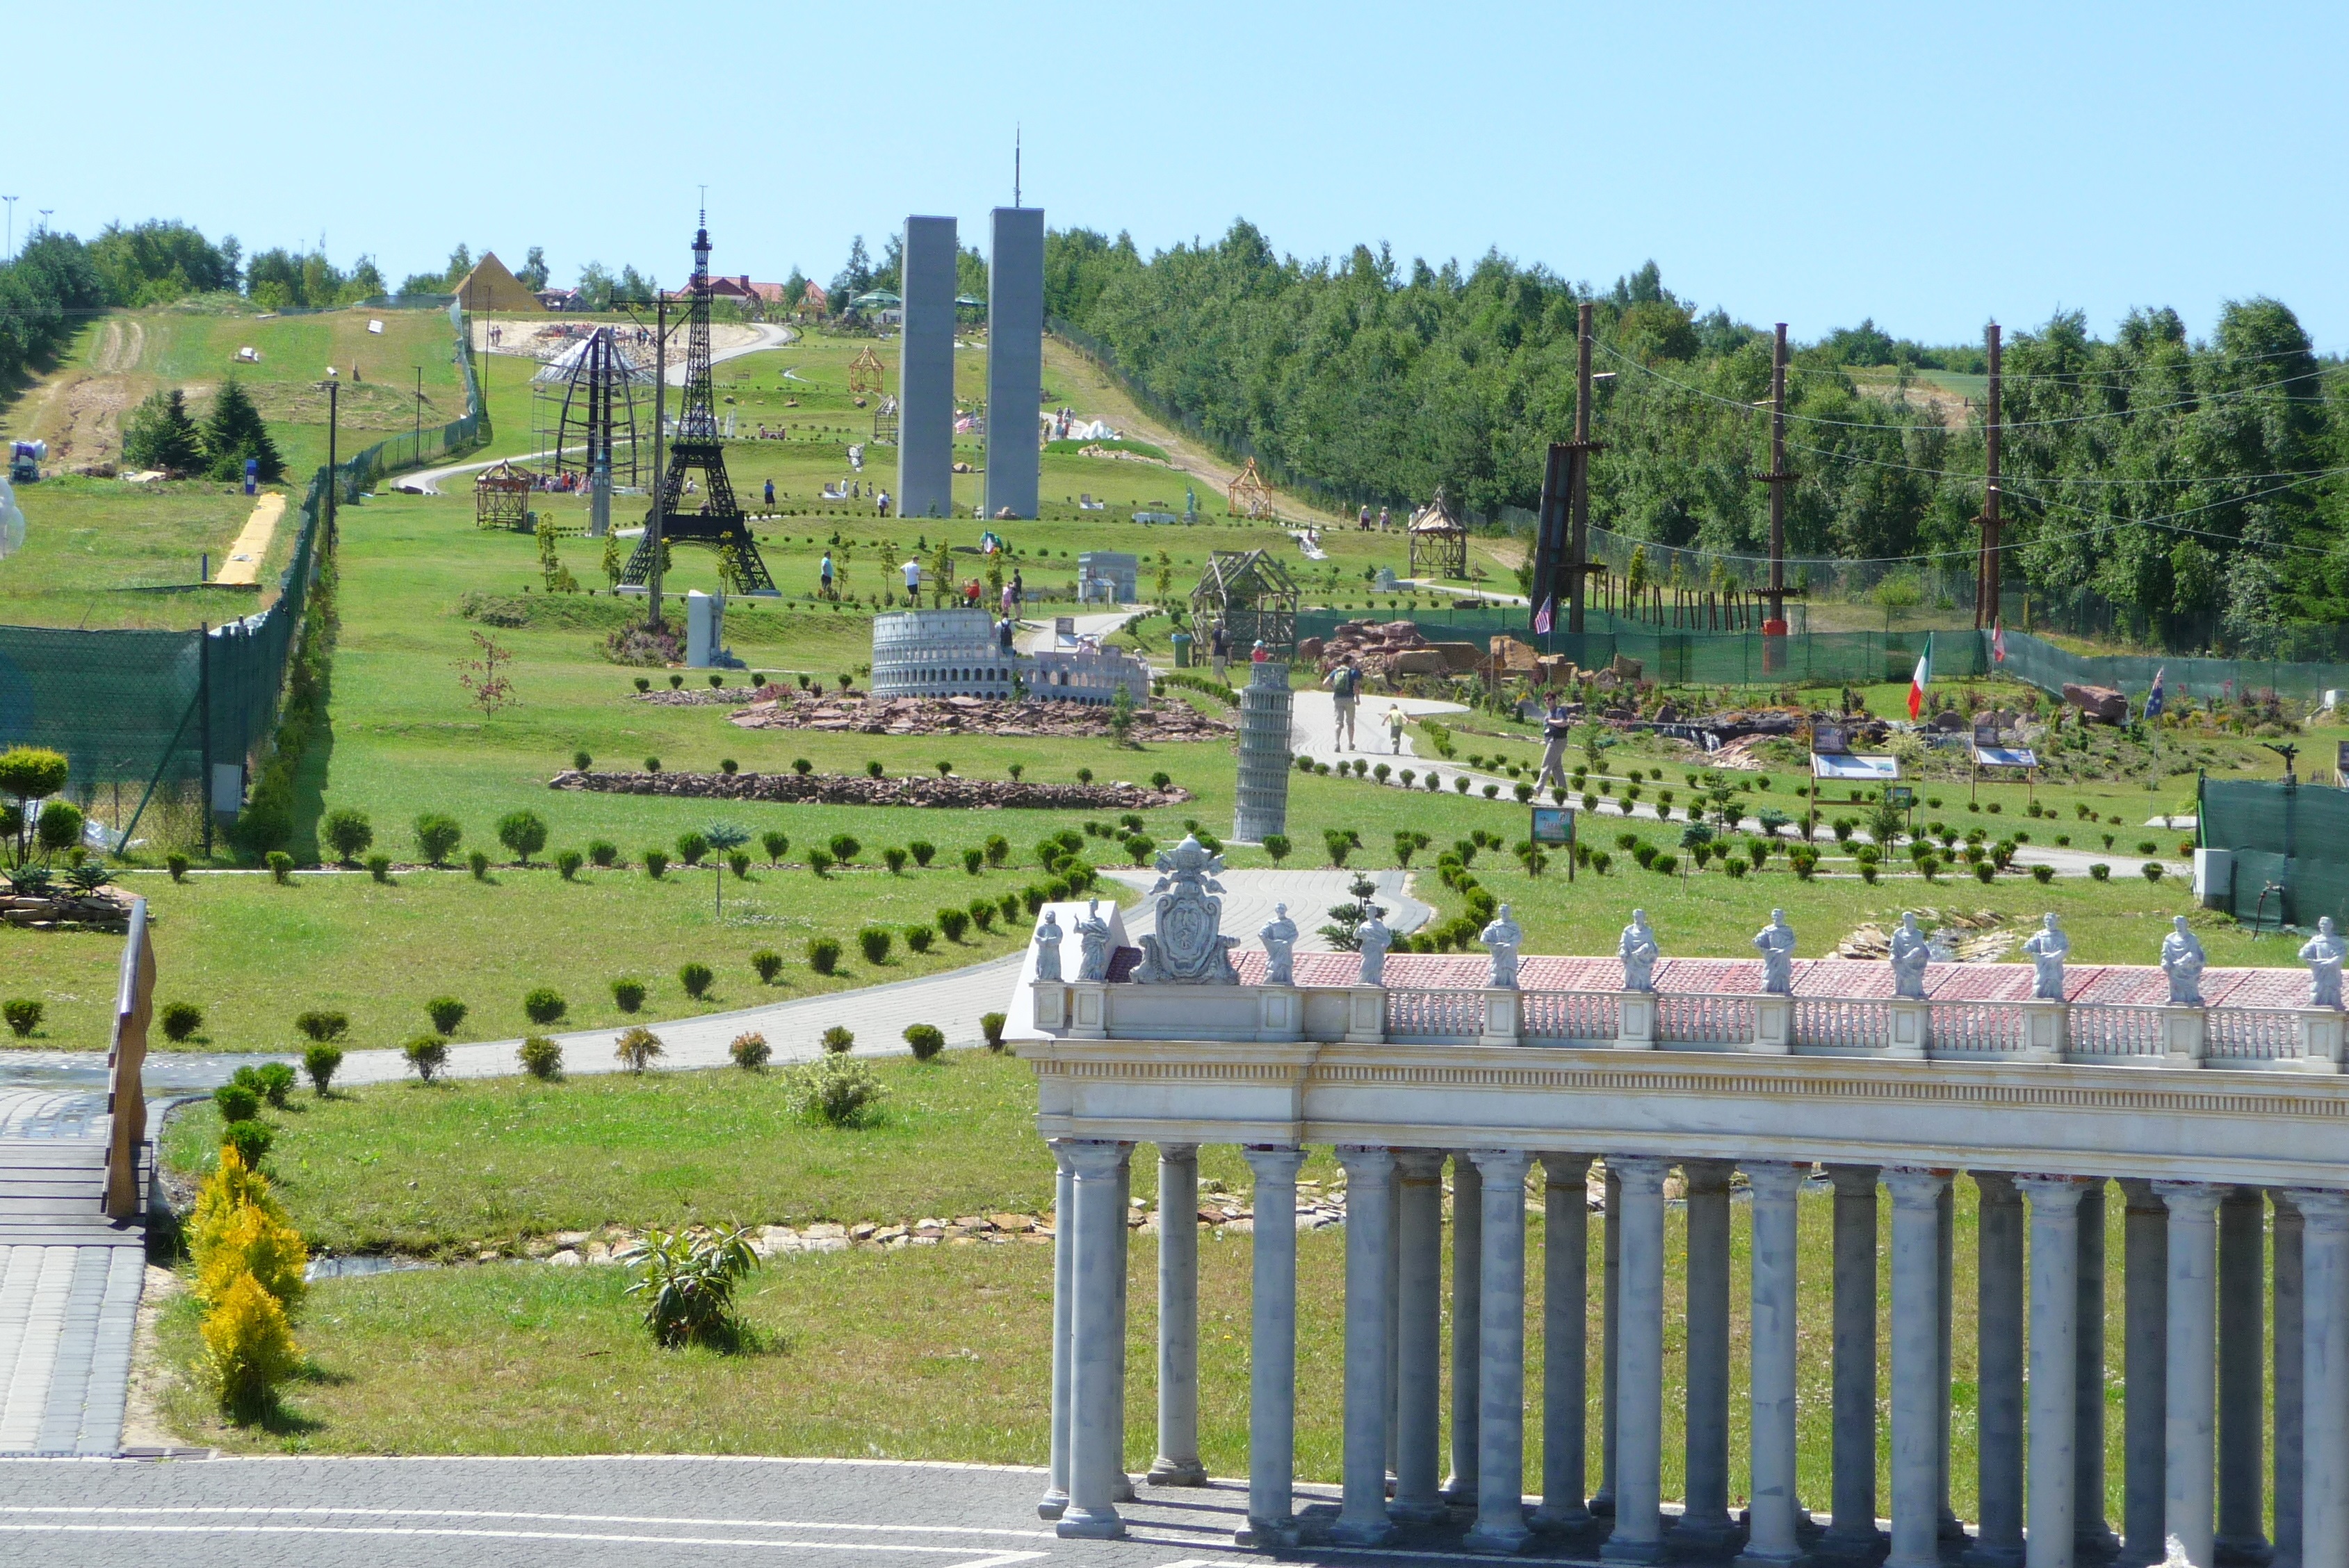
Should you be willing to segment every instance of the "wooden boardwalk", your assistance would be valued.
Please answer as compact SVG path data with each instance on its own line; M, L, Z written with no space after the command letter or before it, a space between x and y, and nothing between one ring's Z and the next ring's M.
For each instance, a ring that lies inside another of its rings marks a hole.
M0 1088L0 1455L111 1455L119 1450L135 1321L145 1268L145 1217L120 1223L105 1219L101 1204L108 1124L102 1094Z

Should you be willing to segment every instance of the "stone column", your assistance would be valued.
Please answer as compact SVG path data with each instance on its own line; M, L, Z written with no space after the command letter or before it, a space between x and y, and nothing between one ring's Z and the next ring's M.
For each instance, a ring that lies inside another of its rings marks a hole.
M1893 1200L1892 1271L1891 1481L1891 1542L1886 1568L1939 1568L1939 1441L1935 1431L1940 1404L1939 1336L1939 1198L1949 1179L1945 1171L1897 1167L1883 1173Z
M2026 1561L2029 1568L2071 1568L2075 1546L2075 1495L2078 1347L2078 1212L2082 1184L2069 1176L2025 1176L2016 1181L2030 1199L2029 1487Z
M2076 1555L2084 1562L2103 1562L2117 1553L2119 1542L2105 1518L2106 1181L2100 1177L2082 1186L2077 1215L2075 1462L2074 1499Z
M2024 1432L2023 1418L2023 1216L2021 1198L2013 1178L2002 1172L1974 1171L1980 1199L1978 1230L1978 1536L1964 1560L1970 1568L2019 1568L2024 1560L2023 1524Z
M1663 1556L1661 1492L1664 1218L1663 1182L1670 1162L1660 1158L1609 1156L1608 1164L1621 1184L1618 1213L1609 1213L1610 1232L1619 1220L1622 1230L1617 1357L1617 1462L1614 1529L1601 1551L1604 1562L1651 1564Z
M1588 1503L1594 1516L1612 1518L1617 1458L1617 1338L1619 1312L1620 1239L1620 1184L1610 1163L1605 1170L1603 1200L1605 1221L1602 1238L1601 1410L1601 1449L1600 1488Z
M1832 1522L1818 1546L1822 1555L1841 1560L1873 1560L1881 1542L1876 1522L1877 1308L1877 1167L1840 1165L1830 1170L1835 1190L1833 1247L1832 1379L1833 1436Z
M2215 1365L2216 1212L2224 1189L2211 1183L2158 1181L2153 1184L2168 1209L2168 1243L2164 1530L2181 1542L2189 1563L2214 1563Z
M1248 1521L1236 1535L1237 1544L1263 1548L1294 1544L1293 1494L1295 1425L1296 1294L1295 1182L1305 1154L1298 1148L1251 1145L1243 1150L1254 1175Z
M1131 1503L1135 1497L1131 1476L1124 1468L1130 1277L1130 1243L1133 1221L1130 1144L1127 1156L1121 1158L1117 1170L1116 1208L1120 1218L1116 1233L1114 1270L1115 1405L1117 1437L1117 1458L1112 1484L1113 1501Z
M2125 1200L2125 1405L2124 1563L2131 1568L2163 1562L2166 1497L2168 1223L2167 1207L2147 1179L2122 1179Z
M1543 1500L1533 1519L1537 1528L1568 1530L1585 1526L1591 1518L1584 1498L1587 1472L1588 1157L1545 1153L1540 1157L1545 1175L1545 1289L1543 1422Z
M1425 1522L1443 1518L1445 1511L1438 1487L1441 1381L1442 1244L1442 1173L1445 1155L1436 1150L1412 1150L1397 1155L1400 1246L1397 1378L1397 1483L1390 1518Z
M1161 1143L1158 1161L1159 1248L1158 1271L1158 1449L1145 1480L1159 1486L1203 1486L1207 1479L1197 1452L1197 1145Z
M1728 1511L1730 1357L1730 1163L1715 1161L1683 1161L1687 1194L1685 1473L1683 1511L1673 1531L1675 1550L1713 1555L1733 1541L1735 1530Z
M1400 1195L1402 1150L1397 1150L1397 1165L1391 1181L1392 1193L1388 1206L1387 1272L1383 1290L1389 1357L1385 1418L1385 1465L1390 1496L1399 1471L1399 1403L1401 1381L1401 1331L1400 1314L1402 1222Z
M1442 1489L1447 1502L1473 1505L1477 1499L1479 1393L1482 1363L1481 1336L1482 1180L1471 1155L1458 1150L1452 1156L1454 1235L1452 1302L1451 1474Z
M1807 1168L1793 1164L1752 1161L1744 1165L1752 1194L1749 1536L1734 1568L1784 1568L1803 1559L1797 1533L1796 1473L1799 1303L1797 1292L1798 1221L1797 1198Z
M1125 1230L1122 1177L1132 1146L1123 1142L1070 1140L1075 1181L1076 1297L1073 1321L1072 1406L1069 1501L1055 1527L1060 1536L1101 1539L1122 1538L1126 1528L1115 1507L1116 1482L1123 1474L1123 1329L1120 1283Z
M1525 1310L1525 1184L1532 1156L1518 1150L1478 1150L1471 1153L1482 1177L1481 1344L1477 1518L1464 1543L1470 1551L1513 1552L1521 1549L1530 1532L1523 1506Z
M1968 1539L1962 1522L1957 1518L1951 1502L1951 1394L1954 1308L1955 1180L1944 1184L1939 1202L1937 1213L1939 1302L1936 1435L1937 1502L1937 1532L1940 1539L1962 1542Z
M1331 1539L1346 1545L1380 1545L1392 1539L1394 1530L1388 1518L1385 1488L1386 1419L1392 1351L1387 1336L1387 1282L1393 1153L1384 1147L1340 1145L1336 1151L1347 1179L1346 1273L1343 1418L1342 1505Z
M1040 1518L1050 1521L1060 1519L1069 1500L1069 1460L1071 1411L1075 1237L1075 1180L1069 1140L1050 1140L1057 1163L1054 1214L1054 1293L1050 1481L1037 1507Z
M2304 1229L2302 1214L2287 1191L2273 1189L2274 1286L2273 1453L2275 1531L2271 1568L2302 1568L2303 1542L2304 1423L2304 1369L2302 1350L2304 1340Z
M2218 1216L2218 1488L2215 1544L2219 1564L2246 1568L2267 1563L2270 1548L2263 1530L2265 1481L2265 1205L2258 1189L2239 1186L2224 1193Z
M2302 1400L2304 1412L2301 1562L2311 1568L2349 1562L2349 1191L2302 1190L2293 1194L2303 1218Z

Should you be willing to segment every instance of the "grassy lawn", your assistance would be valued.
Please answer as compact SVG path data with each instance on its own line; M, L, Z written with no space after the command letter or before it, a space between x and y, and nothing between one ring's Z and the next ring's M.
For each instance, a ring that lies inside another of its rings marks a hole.
M296 1331L312 1367L271 1429L224 1428L193 1389L180 1390L169 1407L182 1437L238 1449L419 1453L723 1452L844 1455L1040 1464L1047 1459L1051 1251L1046 1246L950 1246L782 1256L752 1277L745 1308L759 1346L747 1354L657 1351L639 1326L620 1270L505 1264L320 1283ZM1216 1475L1245 1475L1250 1250L1244 1237L1208 1238L1200 1246L1202 1457ZM1336 1481L1341 1459L1344 1241L1342 1228L1299 1236L1299 1462L1305 1479ZM1799 1488L1806 1501L1823 1508L1830 1490L1831 1195L1807 1191L1801 1204ZM1975 1510L1975 1204L1971 1182L1960 1182L1957 1212L1951 1490L1959 1514ZM1135 1236L1131 1264L1127 1469L1146 1468L1154 1433L1155 1252L1151 1235ZM1685 1233L1677 1213L1668 1222L1664 1495L1679 1496L1683 1476ZM2121 1501L2121 1204L2107 1202L2107 1511L2116 1520ZM1732 1449L1742 1455L1747 1434L1749 1212L1733 1208ZM1529 1236L1526 1487L1540 1487L1541 1221ZM1598 1484L1599 1222L1590 1226L1589 1488ZM164 1319L166 1360L183 1366L195 1357L194 1310L181 1298ZM1889 1395L1889 1302L1879 1312L1879 1408ZM1878 1420L1878 1497L1889 1495L1889 1422ZM1880 1247L1889 1257L1889 1202L1879 1203ZM1733 1501L1742 1499L1744 1465L1733 1463Z
M275 600L276 581L294 548L297 520L290 513L282 520L266 559L260 591L212 586L162 593L134 590L199 583L206 552L215 574L256 504L237 487L194 480L139 486L65 475L18 490L27 519L26 547L0 562L0 624L88 629L189 630L252 614Z

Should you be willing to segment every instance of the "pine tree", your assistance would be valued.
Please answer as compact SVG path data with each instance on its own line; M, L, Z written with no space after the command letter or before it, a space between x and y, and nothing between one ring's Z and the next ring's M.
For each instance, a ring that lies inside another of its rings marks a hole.
M259 480L273 482L284 477L284 461L253 400L233 376L224 382L204 422L202 436L204 453L212 478L229 481L241 478L246 459L255 459Z
M123 460L134 469L157 469L174 476L192 475L206 466L202 436L186 410L183 391L176 388L155 391L133 413L126 427Z

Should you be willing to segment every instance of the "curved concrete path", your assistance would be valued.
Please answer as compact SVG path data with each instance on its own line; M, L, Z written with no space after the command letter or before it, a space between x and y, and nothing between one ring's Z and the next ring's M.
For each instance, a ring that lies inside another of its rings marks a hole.
M504 460L536 461L549 455L544 452L510 455L412 471L399 477L398 485L429 495L440 495L441 480L486 469ZM754 324L759 335L753 342L712 352L714 364L786 346L799 338L796 329L771 324ZM684 367L682 361L669 369L667 379L672 387L684 385Z

